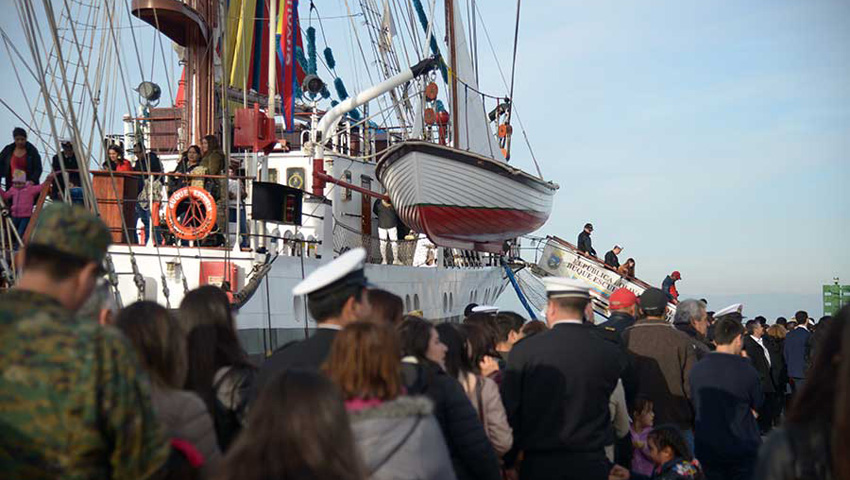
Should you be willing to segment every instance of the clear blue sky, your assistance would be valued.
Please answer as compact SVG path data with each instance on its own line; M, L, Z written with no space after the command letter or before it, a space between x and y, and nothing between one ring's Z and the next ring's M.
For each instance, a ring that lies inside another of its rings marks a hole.
M657 284L674 268L684 274L678 290L685 296L707 296L714 310L739 298L749 304L746 315L788 316L796 308L808 308L811 315L820 315L820 288L837 275L850 284L850 254L845 250L850 229L850 3L843 1L798 2L794 1L632 2L577 2L523 2L517 100L537 154L549 176L561 184L553 216L542 232L560 235L573 242L586 220L595 223L594 244L601 255L617 242L626 246L620 257L635 257L638 276ZM510 1L499 1L500 9L510 10ZM503 46L507 59L510 39Z
M850 284L850 254L845 249L850 230L850 3L842 0L794 1L757 1L717 0L710 2L596 0L582 1L523 2L515 101L545 175L561 185L551 220L538 234L556 234L572 241L587 220L596 226L592 241L601 255L616 242L626 246L620 257L635 257L638 276L656 284L674 268L685 277L678 287L684 296L707 297L715 309L738 298L748 303L745 314L790 315L798 306L820 316L820 287L837 276ZM509 69L515 9L514 0L478 0L502 66ZM325 26L350 92L358 77L346 69L357 57L346 42L347 19L326 19ZM485 39L479 30L483 91L506 94ZM0 97L20 107L13 75L0 76ZM516 128L514 162L523 168L534 169ZM342 0L316 1L325 17L345 14ZM12 34L19 30L14 14L0 19L0 25ZM0 132L18 123L0 106ZM150 46L151 32L141 29L141 44ZM124 31L125 53L132 56L131 38ZM309 2L301 2L302 21L306 26ZM516 306L509 290L501 302ZM145 69L150 67L151 53L143 51ZM167 91L160 65L155 76Z

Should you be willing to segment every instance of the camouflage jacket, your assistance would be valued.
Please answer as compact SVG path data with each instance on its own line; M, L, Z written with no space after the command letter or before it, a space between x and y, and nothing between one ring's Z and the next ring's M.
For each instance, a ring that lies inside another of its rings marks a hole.
M13 290L0 296L0 437L0 468L3 478L128 479L145 479L151 477L167 460L170 451L168 442L157 422L151 405L149 381L139 367L137 357L131 345L117 330L74 318L73 314L49 296L22 290Z

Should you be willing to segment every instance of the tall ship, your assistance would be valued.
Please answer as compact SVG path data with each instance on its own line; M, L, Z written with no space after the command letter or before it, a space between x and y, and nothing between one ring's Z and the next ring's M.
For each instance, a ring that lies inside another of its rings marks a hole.
M518 167L511 156L514 68L500 95L483 92L479 86L478 36L481 32L480 1L346 0L343 7L293 0L79 0L73 2L13 0L25 42L17 42L4 31L3 40L22 91L1 94L43 157L43 182L28 229L19 233L6 215L1 221L3 285L13 285L18 272L14 251L29 236L43 206L55 201L76 202L98 213L112 231L106 276L120 305L148 299L176 309L187 291L204 284L222 285L232 293L241 341L251 354L263 353L308 334L315 326L303 298L291 296L292 288L314 269L349 249L364 247L368 255L367 275L371 283L402 297L406 311L418 311L431 320L458 320L469 303L492 304L515 282L521 239L546 224L558 185ZM395 232L380 228L376 210L392 208L398 217ZM501 30L518 32L518 24Z

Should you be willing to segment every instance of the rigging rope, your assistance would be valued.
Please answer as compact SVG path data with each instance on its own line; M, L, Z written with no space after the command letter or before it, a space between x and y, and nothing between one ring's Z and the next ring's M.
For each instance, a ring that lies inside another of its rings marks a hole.
M516 104L511 98L511 110L515 111L526 145L529 150L538 175L541 179L543 178L542 173L532 147L525 128L521 118L520 112L516 108ZM482 24L486 38L504 86L507 90L508 85L502 68L492 42L485 22L482 20ZM477 4L475 5L479 17L482 16Z
M513 99L514 86L516 66L517 51L518 43L518 39L520 20L520 16L521 0L517 0L517 7L516 20L514 40L513 51L512 65L511 76L511 80L509 94L509 98ZM510 110L507 117L510 118Z

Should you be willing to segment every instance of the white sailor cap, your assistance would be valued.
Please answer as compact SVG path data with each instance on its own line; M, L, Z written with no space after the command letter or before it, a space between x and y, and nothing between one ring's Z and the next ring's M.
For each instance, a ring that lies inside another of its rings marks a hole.
M499 309L499 308L495 306L484 305L480 305L472 308L472 313L494 313L492 314L498 313Z
M293 288L292 292L294 296L307 295L314 296L332 292L339 288L354 285L369 286L364 271L366 252L363 248L356 248L341 255L332 261L318 268Z
M548 298L579 298L590 299L590 288L584 281L563 277L544 277L542 280L546 290Z
M728 306L722 309L715 312L713 316L717 318L721 316L730 314L735 313L742 315L743 309L743 303L737 303Z

